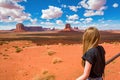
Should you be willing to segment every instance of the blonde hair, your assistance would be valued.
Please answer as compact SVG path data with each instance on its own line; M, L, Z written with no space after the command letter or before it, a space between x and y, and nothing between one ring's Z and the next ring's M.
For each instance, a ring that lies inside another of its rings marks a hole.
M94 47L98 46L98 45L100 38L100 34L97 28L93 27L90 27L86 29L83 35L83 56L85 53L86 52L91 48L95 48ZM83 67L85 63L83 59L82 63Z

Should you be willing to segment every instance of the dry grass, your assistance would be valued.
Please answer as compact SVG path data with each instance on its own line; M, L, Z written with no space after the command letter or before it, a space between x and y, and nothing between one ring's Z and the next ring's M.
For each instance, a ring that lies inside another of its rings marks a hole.
M4 53L0 53L1 56L3 56L3 59L8 59L9 57L10 56Z
M23 52L23 49L17 46L13 46L16 50L17 53L21 52L22 50Z
M0 33L0 45L4 44L5 43L1 41L9 41L24 40L28 40L33 42L37 44L38 45L46 45L57 44L61 45L62 44L77 44L82 42L82 39L83 31L75 32L58 32L54 31L56 32L52 31L48 32L47 31L43 32L45 31L41 32L26 32L20 33L8 32ZM101 43L104 42L111 42L120 41L120 33L113 33L106 31L100 31L101 35Z
M50 50L46 53L50 56L51 56L55 54L57 52Z
M42 73L34 77L32 80L55 80L55 75L49 72L47 71L49 70L43 70Z
M7 41L0 41L0 45L6 44L10 43Z
M63 62L61 58L55 57L57 58L53 58L52 63L55 64Z

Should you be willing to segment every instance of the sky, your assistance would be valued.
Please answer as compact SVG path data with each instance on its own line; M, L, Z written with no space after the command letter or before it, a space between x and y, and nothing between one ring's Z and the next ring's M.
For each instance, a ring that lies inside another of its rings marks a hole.
M0 30L6 30L15 29L17 23L22 23L26 26L41 26L47 28L55 28L62 29L64 28L66 23L70 23L72 27L77 27L80 29L84 29L90 26L94 26L102 30L120 30L120 0L0 0Z

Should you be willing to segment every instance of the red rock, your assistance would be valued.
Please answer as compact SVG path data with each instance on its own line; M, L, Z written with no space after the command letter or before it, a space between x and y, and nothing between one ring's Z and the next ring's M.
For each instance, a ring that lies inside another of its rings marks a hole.
M61 31L74 31L69 23L68 22L65 26L65 28Z
M16 23L16 29L13 31L18 32L25 32L26 31L23 24L22 23L18 23L17 25Z

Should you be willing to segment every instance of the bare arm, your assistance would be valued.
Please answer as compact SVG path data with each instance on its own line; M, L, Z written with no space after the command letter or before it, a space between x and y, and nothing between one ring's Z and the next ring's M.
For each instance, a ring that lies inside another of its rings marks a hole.
M85 65L84 72L81 76L76 79L77 80L86 80L89 76L91 70L92 64L91 64L87 61L85 61Z

